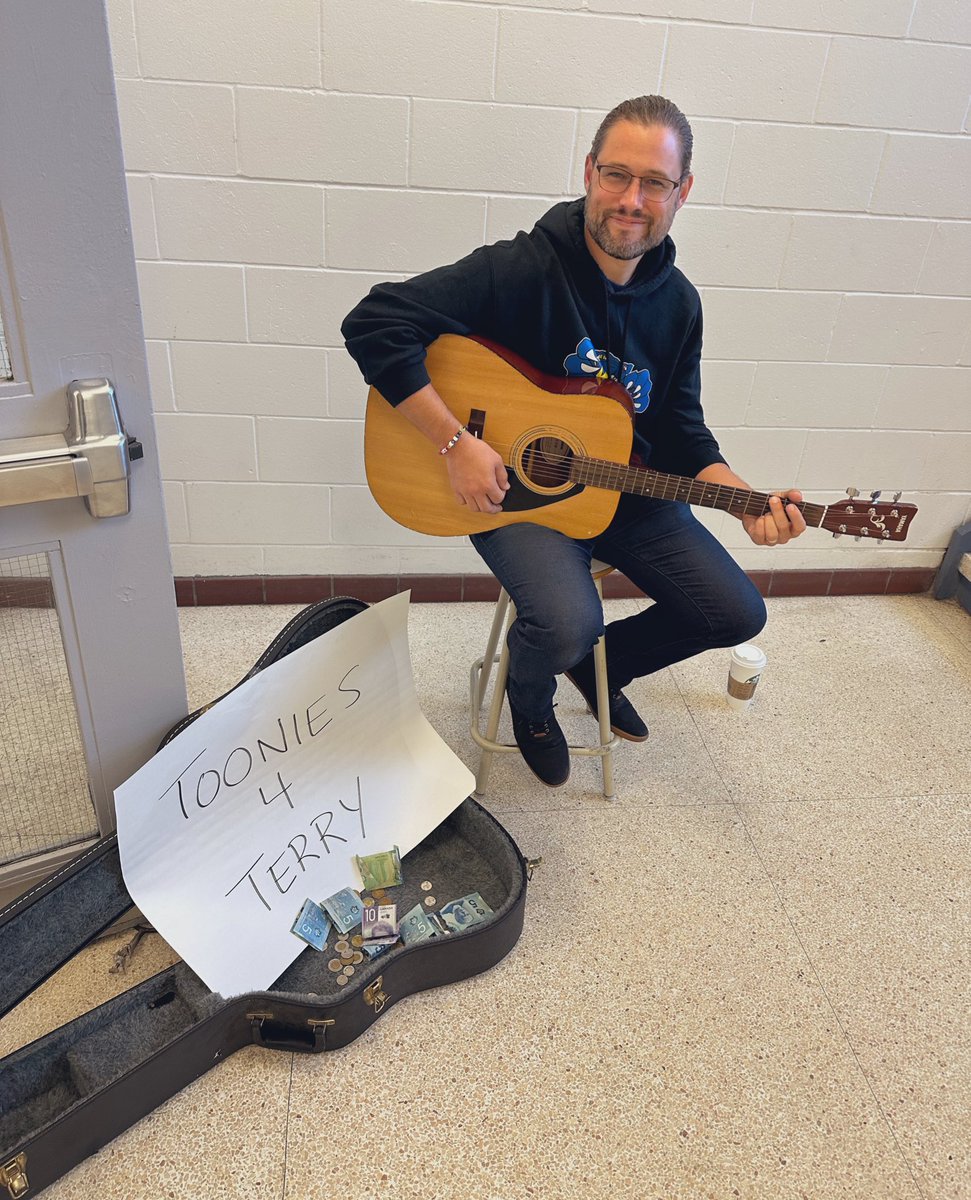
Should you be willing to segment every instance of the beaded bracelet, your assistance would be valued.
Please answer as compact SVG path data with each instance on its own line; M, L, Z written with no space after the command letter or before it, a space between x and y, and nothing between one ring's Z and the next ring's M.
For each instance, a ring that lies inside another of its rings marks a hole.
M440 455L445 455L456 445L463 433L467 432L467 425L462 425L451 438L439 451Z

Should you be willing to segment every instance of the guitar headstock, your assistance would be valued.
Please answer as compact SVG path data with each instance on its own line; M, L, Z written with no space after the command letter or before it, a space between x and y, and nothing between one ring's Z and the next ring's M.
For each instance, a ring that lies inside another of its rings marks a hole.
M877 542L905 540L912 520L917 512L916 505L896 502L877 502L878 492L873 494L869 500L860 498L853 489L848 489L850 499L827 506L821 526L838 536L842 534L858 537L866 537Z

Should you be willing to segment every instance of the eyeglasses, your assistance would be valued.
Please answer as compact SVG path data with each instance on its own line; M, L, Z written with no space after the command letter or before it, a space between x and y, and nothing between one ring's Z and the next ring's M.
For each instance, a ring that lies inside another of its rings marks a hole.
M627 191L632 181L636 179L645 198L654 201L666 201L680 185L681 181L673 181L664 177L648 176L642 177L636 176L621 167L599 164L595 164L598 173L601 187L606 191L619 194Z

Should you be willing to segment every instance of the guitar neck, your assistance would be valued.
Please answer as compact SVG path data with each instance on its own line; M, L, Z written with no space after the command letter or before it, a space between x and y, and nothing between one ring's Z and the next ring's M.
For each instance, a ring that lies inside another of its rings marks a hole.
M667 474L652 469L627 466L600 459L573 457L569 476L577 483L609 490L682 502L703 507L721 509L736 516L749 515L757 517L769 512L769 494L731 486L703 482L690 477ZM808 525L821 528L828 506L801 502L796 503Z

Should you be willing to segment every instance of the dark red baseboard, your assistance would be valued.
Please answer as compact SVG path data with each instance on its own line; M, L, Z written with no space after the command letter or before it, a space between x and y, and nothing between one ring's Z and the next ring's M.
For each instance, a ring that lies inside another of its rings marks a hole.
M409 588L415 602L486 601L497 599L499 586L492 576L478 574L470 575L407 575L188 577L174 580L179 606L253 604L306 604L339 595L350 595L372 603ZM782 597L831 595L924 593L930 589L936 572L934 568L888 568L882 569L749 571L749 576L764 596ZM604 593L607 598L633 598L643 594L618 571L603 580Z

